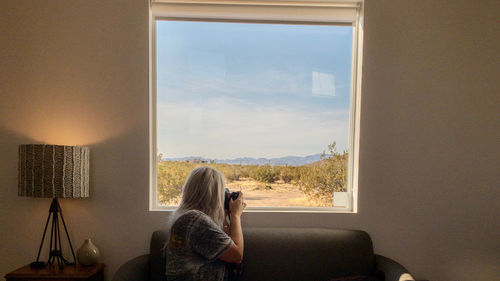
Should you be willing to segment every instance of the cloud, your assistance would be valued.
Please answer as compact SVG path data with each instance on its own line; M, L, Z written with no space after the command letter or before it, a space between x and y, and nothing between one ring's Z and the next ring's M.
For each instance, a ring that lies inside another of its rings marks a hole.
M160 79L167 82L159 86L158 92L164 96L177 96L177 92L201 94L222 94L232 96L251 93L251 94L264 96L277 95L310 96L312 92L312 88L311 81L312 73L302 70L303 71L286 72L282 70L272 68L265 70L248 73L246 72L226 71L226 69L216 69L206 70L202 72L197 70L186 73L160 73Z
M158 150L167 157L200 156L211 158L260 157L277 157L291 155L304 156L322 152L332 141L336 141L339 151L348 148L348 110L309 110L281 105L258 105L225 98L221 98L203 102L184 101L173 103L158 103Z

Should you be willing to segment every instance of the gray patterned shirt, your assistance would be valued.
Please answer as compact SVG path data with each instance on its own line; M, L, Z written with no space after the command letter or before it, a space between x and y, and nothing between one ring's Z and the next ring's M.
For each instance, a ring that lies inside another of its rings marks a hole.
M170 232L170 239L167 244L166 251L166 272L167 280L184 281L194 281L198 280L211 281L221 281L225 279L226 269L226 263L218 259L219 256L231 247L233 243L230 237L223 231L219 227L211 218L201 211L195 210L190 210L178 217L172 225Z

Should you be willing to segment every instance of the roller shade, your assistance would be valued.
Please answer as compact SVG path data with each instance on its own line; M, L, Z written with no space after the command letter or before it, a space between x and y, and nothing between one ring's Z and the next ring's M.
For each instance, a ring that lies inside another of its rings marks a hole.
M327 24L352 24L356 22L362 1L352 1L346 0L342 1L324 0L311 1L259 0L249 1L237 0L151 0L151 10L154 18L197 20L212 20L272 22L326 23Z

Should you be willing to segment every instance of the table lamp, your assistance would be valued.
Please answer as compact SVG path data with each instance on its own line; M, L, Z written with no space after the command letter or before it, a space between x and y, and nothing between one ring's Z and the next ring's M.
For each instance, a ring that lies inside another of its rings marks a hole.
M49 211L36 261L30 264L32 268L42 268L49 264L54 264L56 261L60 268L76 263L75 255L58 200L58 198L82 198L89 197L89 148L80 146L73 146L38 144L24 144L19 146L19 169L18 192L18 196L53 198ZM65 259L62 254L61 243L60 223L59 218L62 222L64 229L71 251L73 258L72 262ZM47 263L40 261L40 255L46 234L49 221L51 221L49 255Z

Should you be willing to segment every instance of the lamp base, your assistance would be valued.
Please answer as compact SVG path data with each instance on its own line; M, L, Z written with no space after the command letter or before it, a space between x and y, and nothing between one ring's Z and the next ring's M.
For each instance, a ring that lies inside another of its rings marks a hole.
M30 268L36 269L40 269L45 267L45 262L41 261L36 261L38 262L33 262L30 264Z
M49 211L49 215L47 219L36 261L30 264L30 268L44 268L46 265L53 264L57 261L60 268L62 268L66 265L71 265L76 264L76 260L74 252L65 223L60 206L58 202L57 198L53 198ZM59 217L60 215L69 244L73 258L73 262L69 262L62 256L61 247L61 236L59 226ZM40 253L41 252L47 230L47 226L52 215L51 234L50 239L49 254L49 258L47 262L39 261Z

